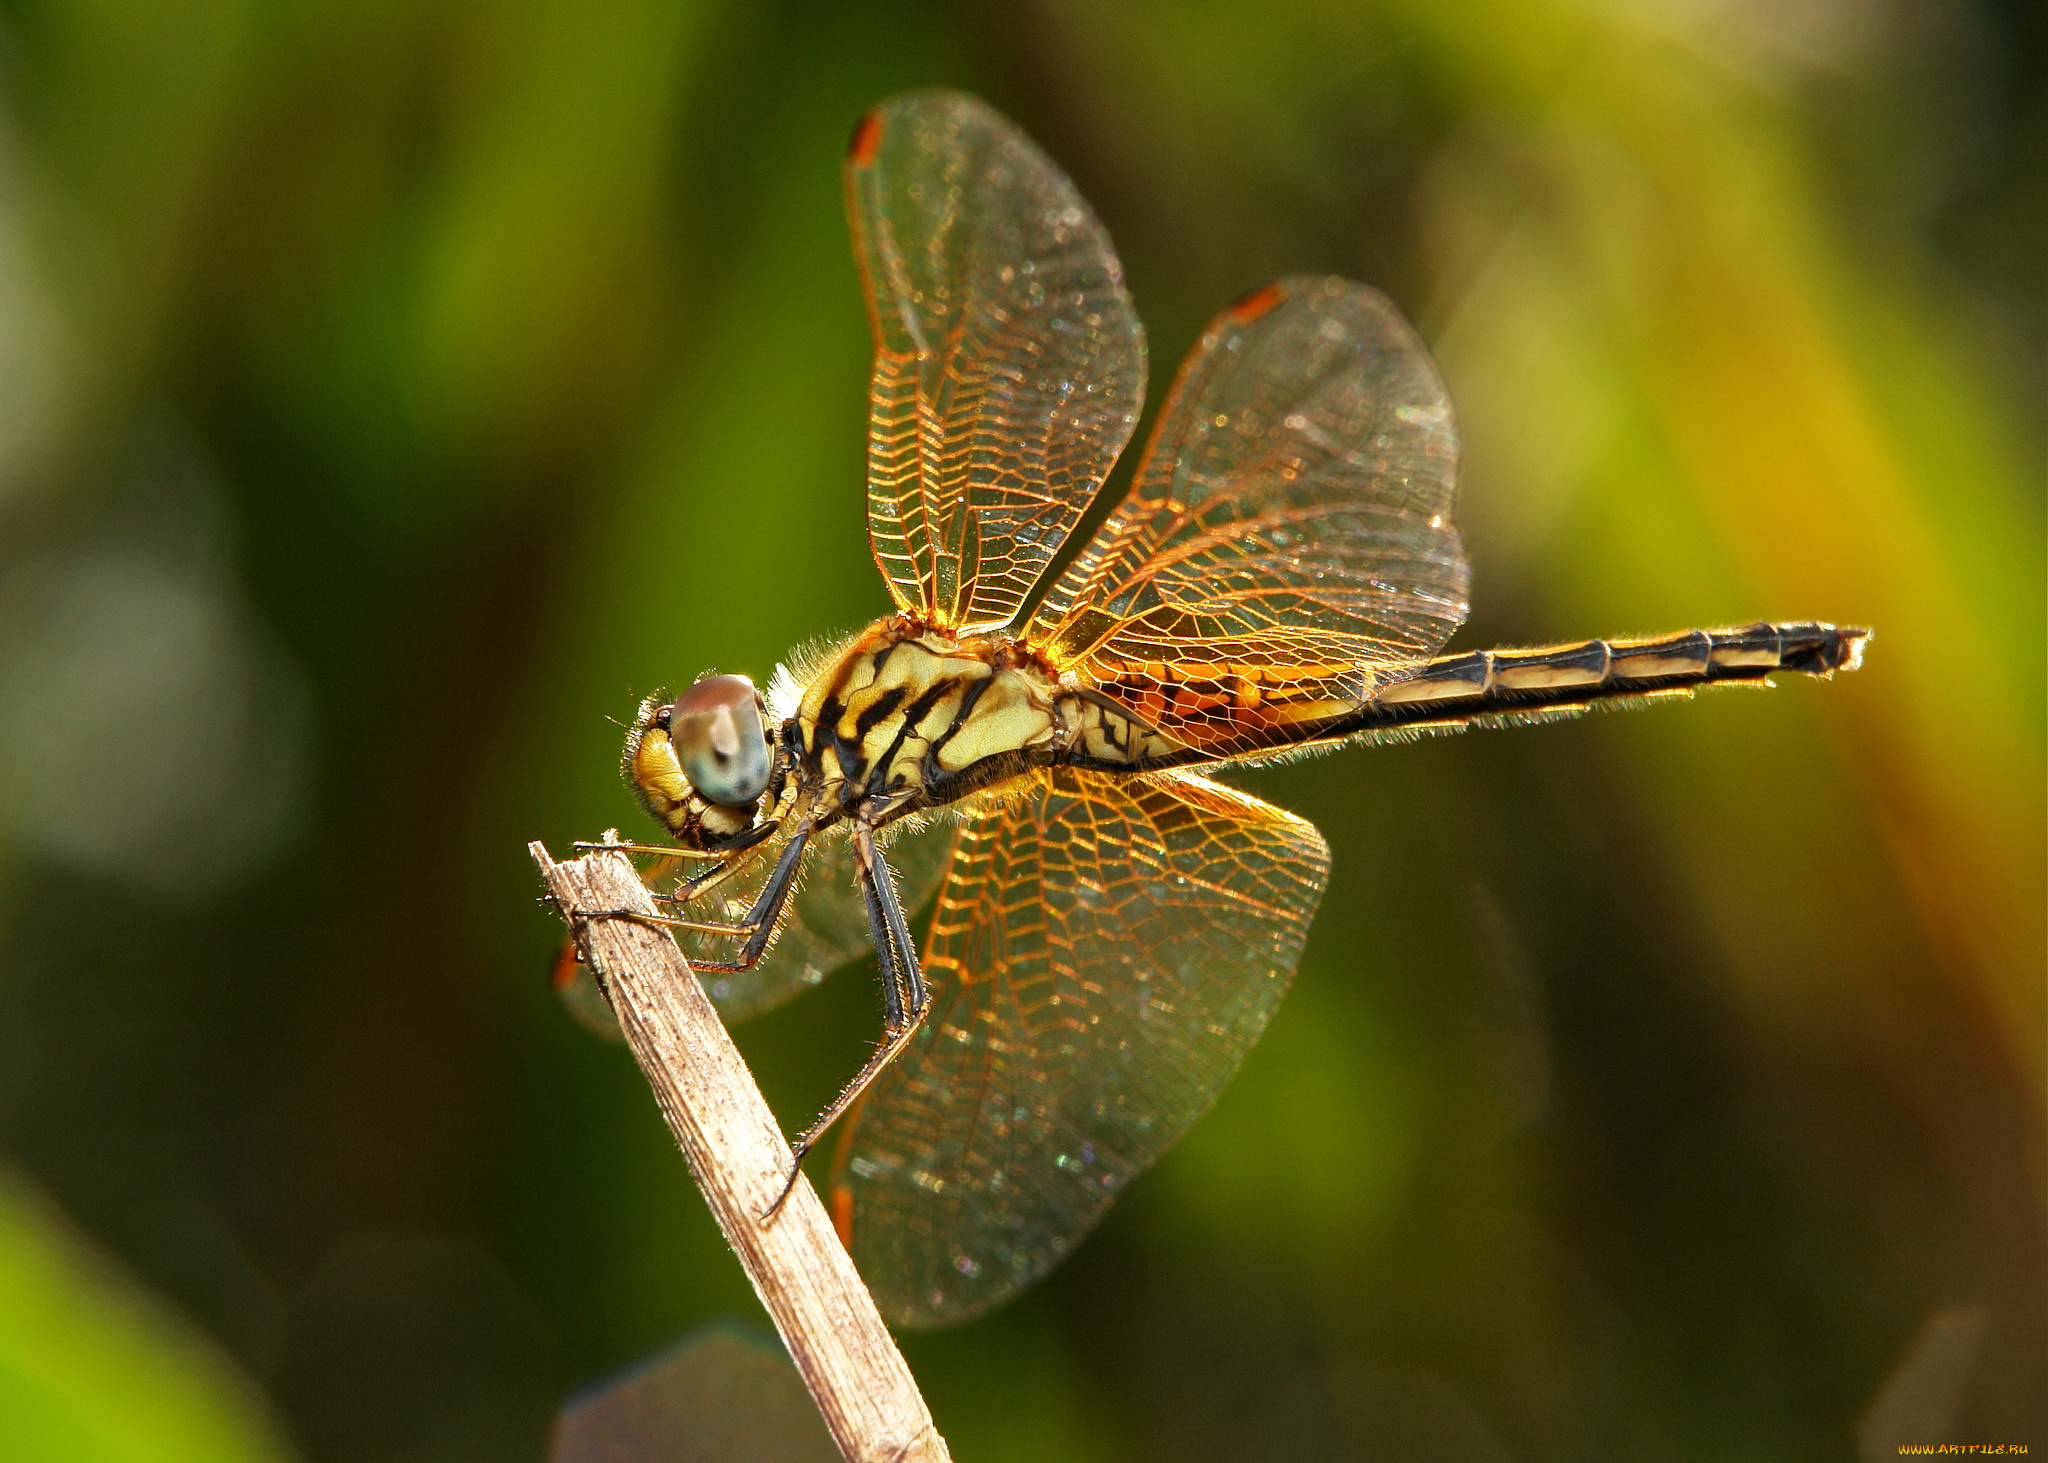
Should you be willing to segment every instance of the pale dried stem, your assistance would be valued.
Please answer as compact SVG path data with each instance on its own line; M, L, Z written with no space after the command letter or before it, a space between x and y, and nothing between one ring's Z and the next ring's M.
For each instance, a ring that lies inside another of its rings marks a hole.
M536 842L529 847L553 896L609 993L623 1030L723 1234L743 1264L844 1457L852 1463L938 1463L950 1456L909 1371L807 1179L801 1178L773 1218L763 1220L790 1173L791 1150L720 1019L669 935L629 918L584 918L592 911L629 910L654 915L657 908L625 854L599 853L559 865Z

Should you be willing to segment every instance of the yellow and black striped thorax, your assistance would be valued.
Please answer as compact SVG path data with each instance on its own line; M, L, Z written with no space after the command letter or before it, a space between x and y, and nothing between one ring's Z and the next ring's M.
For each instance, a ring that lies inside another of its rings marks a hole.
M1019 642L1004 635L959 637L904 615L881 620L844 647L805 689L793 720L798 782L816 799L836 803L843 814L862 804L893 814L953 798L1053 759L1067 732L1054 675L1046 665Z

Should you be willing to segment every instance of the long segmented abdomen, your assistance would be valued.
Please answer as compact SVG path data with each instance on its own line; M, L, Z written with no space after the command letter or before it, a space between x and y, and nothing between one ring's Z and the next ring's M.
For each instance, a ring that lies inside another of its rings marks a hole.
M1820 676L1857 668L1869 631L1820 623L1776 624L1761 622L1738 629L1696 630L1650 640L1597 640L1540 649L1482 651L1434 659L1413 677L1385 687L1359 709L1318 731L1322 738L1385 730L1452 728L1575 713L1598 703L1686 695L1708 684L1761 681L1780 670Z

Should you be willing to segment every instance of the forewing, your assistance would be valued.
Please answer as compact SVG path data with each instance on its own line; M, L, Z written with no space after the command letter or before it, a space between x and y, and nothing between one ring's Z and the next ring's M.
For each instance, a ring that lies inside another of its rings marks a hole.
M934 1007L913 1045L876 1083L859 1112L842 1178L851 1202L852 1254L885 1312L900 1325L957 1323L995 1304L1051 1268L1090 1229L1120 1190L1160 1155L1209 1104L1261 1031L1290 981L1328 871L1327 848L1312 825L1243 793L1181 773L1118 779L1069 768L1035 775L1022 795L987 805L962 826L923 958Z
M873 948L864 903L857 884L850 838L843 823L815 835L805 853L796 891L785 901L782 924L768 953L751 969L733 973L702 971L699 978L726 1020L740 1020L772 1008ZM952 845L955 823L943 815L918 825L899 825L884 849L906 910L914 913L927 903L940 885ZM684 917L706 922L727 923L739 921L753 905L787 839L778 838L739 874L693 901ZM731 959L738 943L734 938L678 929L678 944L691 963Z
M1312 719L1318 703L1354 703L1437 650L1465 617L1468 572L1459 534L1452 520L1458 441L1447 393L1424 346L1387 298L1366 286L1336 278L1294 278L1252 295L1216 318L1181 370L1128 496L1064 573L1035 615L1029 638L1101 690L1174 736L1217 753L1251 749L1261 734L1261 714Z
M891 99L863 118L845 169L849 211L877 346L872 384L868 472L870 537L874 554L897 605L952 629L1010 623L1129 439L1143 399L1145 342L1107 235L1067 178L1015 127L974 97L930 90Z

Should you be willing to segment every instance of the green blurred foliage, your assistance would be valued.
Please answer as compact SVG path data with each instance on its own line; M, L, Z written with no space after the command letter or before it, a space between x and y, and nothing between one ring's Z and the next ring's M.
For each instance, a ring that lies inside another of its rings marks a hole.
M1876 626L1868 666L1834 684L1320 759L1251 779L1327 831L1337 865L1295 992L1218 1107L1048 1283L985 1322L907 1348L960 1458L1836 1459L1881 1449L1888 1426L2044 1447L2043 415L2048 137L2040 15L2017 4L1752 0L800 5L7 0L0 19L0 896L0 1142L83 1228L257 1378L312 1463L537 1458L561 1398L715 1317L758 1314L628 1061L569 1023L543 984L555 936L522 848L634 825L610 718L709 667L751 672L887 607L862 539L865 328L840 210L839 149L861 109L905 86L963 85L1008 110L1069 170L1116 237L1152 341L1154 395L1213 309L1271 276L1329 269L1387 288L1438 351L1464 426L1476 646L1807 616ZM860 967L740 1033L778 1112L797 1126L859 1061L879 1003Z
M31 1184L12 1172L0 1171L0 1444L0 1458L30 1463L285 1463L291 1457L247 1379L187 1322L141 1292L63 1226Z

